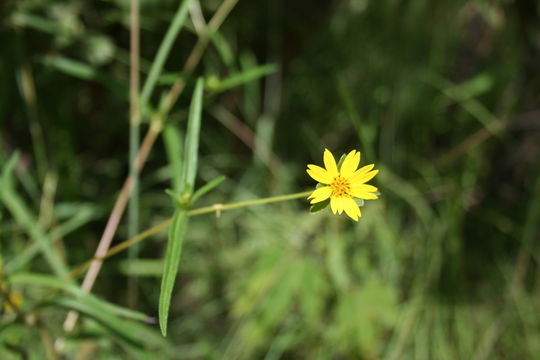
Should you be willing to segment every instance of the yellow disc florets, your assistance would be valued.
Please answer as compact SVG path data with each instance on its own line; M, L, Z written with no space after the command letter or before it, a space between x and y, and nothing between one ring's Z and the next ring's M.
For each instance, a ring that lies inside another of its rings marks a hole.
M331 196L336 197L350 197L350 184L349 180L344 178L340 176L338 176L333 179L333 181L330 185L332 192Z

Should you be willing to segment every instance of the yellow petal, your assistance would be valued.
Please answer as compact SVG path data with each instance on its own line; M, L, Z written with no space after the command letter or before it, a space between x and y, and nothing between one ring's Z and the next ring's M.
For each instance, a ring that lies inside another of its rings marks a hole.
M332 197L330 201L331 209L334 214L340 214L343 212L342 199L343 198Z
M308 167L307 173L314 179L320 183L326 184L330 184L333 180L333 176L332 176L323 168L315 165L309 164Z
M361 213L359 207L353 199L349 198L344 198L342 201L342 205L346 214L352 219L357 222L360 216L361 218Z
M342 214L344 210L344 202L345 198L338 198L338 214Z
M360 184L353 184L350 189L357 190L372 193L378 191L378 188L374 186L367 184L364 183Z
M321 187L315 190L308 198L308 199L312 199L310 203L312 204L320 202L325 200L331 196L332 191L331 187L327 186L323 187Z
M350 180L353 185L357 184L361 184L366 182L370 180L379 173L379 170L375 170L364 173L352 177L351 180Z
M355 179L354 178L364 174L368 172L373 169L374 165L375 164L371 164L369 165L363 166L363 167L355 171L352 176L351 179Z
M357 198L364 199L364 200L379 199L377 198L379 197L371 192L377 191L377 188L373 186L365 184L360 184L362 185L353 185L350 190L349 193L353 196Z
M352 150L346 157L343 162L341 166L340 173L342 177L346 178L350 178L358 167L360 160L360 152L355 151L357 150Z
M326 170L327 170L332 177L332 178L338 176L339 174L334 156L332 154L328 149L325 149L323 157Z

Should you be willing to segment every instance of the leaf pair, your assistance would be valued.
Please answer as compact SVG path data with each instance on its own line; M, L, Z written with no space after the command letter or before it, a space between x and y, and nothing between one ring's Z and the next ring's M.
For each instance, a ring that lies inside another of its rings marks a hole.
M182 163L175 162L173 166L176 170L181 169L180 174L173 177L173 181L175 189L182 199L191 199L193 192L198 160L198 153L201 119L203 88L203 80L198 78L192 98L190 108ZM178 206L174 213L172 222L169 230L167 246L165 255L159 303L159 320L161 332L165 336L167 332L167 322L171 298L178 270L184 238L188 221L187 206ZM175 139L174 143L179 144L179 139ZM169 149L174 148L174 146L169 146ZM171 135L174 141L174 135Z

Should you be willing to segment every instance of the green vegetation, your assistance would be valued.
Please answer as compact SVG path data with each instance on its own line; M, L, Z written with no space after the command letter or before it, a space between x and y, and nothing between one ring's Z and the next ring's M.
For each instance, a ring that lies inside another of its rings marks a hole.
M530 0L429 1L363 0L306 1L218 0L140 0L140 30L139 97L129 98L136 87L130 74L130 10L133 0L2 0L0 12L0 359L443 359L537 359L540 353L539 223L540 219L540 71L540 6ZM325 210L311 213L306 194L316 185L305 172L307 163L320 164L325 147L338 156L355 148L362 152L362 165L375 163L380 172L370 183L380 188L380 199L364 202L359 223ZM136 201L127 205L130 192Z

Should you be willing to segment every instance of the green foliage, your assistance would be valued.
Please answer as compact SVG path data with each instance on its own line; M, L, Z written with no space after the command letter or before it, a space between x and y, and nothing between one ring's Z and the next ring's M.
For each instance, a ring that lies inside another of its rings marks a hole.
M140 175L140 230L148 229L173 215L168 232L157 232L140 243L139 260L122 252L106 259L92 294L80 291L80 278L71 279L69 272L91 258L128 171L129 105L129 1L0 0L0 358L155 359L535 359L540 350L540 288L538 282L540 191L538 118L540 78L536 69L540 34L538 5L530 1L348 1L320 2L240 1L218 29L203 31L224 1L172 0L141 1L141 133L164 126ZM340 155L354 149L362 151L362 164L375 163L380 172L372 183L380 189L380 199L364 203L358 224L322 210L327 202L310 207L306 199L221 211L190 217L191 209L313 189L314 183L305 173L306 163L319 163L325 147ZM82 315L74 331L66 334L62 325L68 310L76 310ZM166 114L161 106L173 84L184 91ZM126 240L129 220L122 218L114 242ZM6 306L20 296L21 306ZM139 275L134 289L127 284Z
M182 180L181 176L182 172L182 164L181 160L183 159L181 133L177 125L168 123L165 127L163 134L163 138L167 155L167 158L170 165L172 189L173 193L179 194L182 186Z
M174 42L177 38L186 20L188 9L192 0L183 0L180 4L157 52L154 61L153 61L147 78L142 89L140 96L140 101L142 109L146 109L152 93L163 70L165 63L171 51Z
M222 80L219 80L211 78L207 82L206 87L210 90L217 93L225 91L239 86L248 83L252 82L258 79L276 72L277 70L276 66L272 64L264 65L251 68L245 69L240 73L234 74Z
M175 211L170 228L164 260L162 280L159 304L159 319L161 331L164 336L167 334L167 324L171 298L178 270L187 223L188 217L185 210L180 208Z
M2 169L2 181L0 185L0 198L3 204L10 212L15 220L30 236L39 247L41 251L44 255L52 269L59 278L66 280L68 272L66 265L56 252L52 250L50 245L51 239L38 225L35 217L31 214L30 210L25 204L21 196L16 192L13 177L13 172L19 158L18 154L14 153Z
M186 134L184 156L184 160L182 164L180 187L180 192L181 196L189 199L194 189L195 177L196 177L198 160L199 142L201 123L202 102L203 90L203 80L198 78L191 102L187 127Z
M168 236L167 247L165 254L159 305L159 321L162 334L165 336L167 332L167 323L171 298L178 270L188 218L186 207L191 197L194 185L197 168L199 139L200 135L202 103L203 89L203 79L198 79L192 99L187 126L184 155L179 183L180 202L179 207L174 213Z

